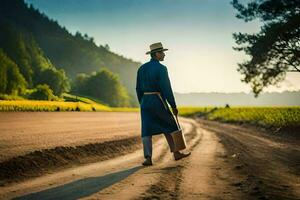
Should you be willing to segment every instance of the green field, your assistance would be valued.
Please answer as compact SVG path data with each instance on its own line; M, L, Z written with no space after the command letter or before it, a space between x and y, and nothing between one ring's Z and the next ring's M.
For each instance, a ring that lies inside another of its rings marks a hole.
M182 116L194 116L196 115L204 118L210 120L215 120L225 122L230 122L245 123L267 127L300 127L300 107L299 106L295 107L247 107L217 108L209 107L205 108L193 107L183 107L178 110Z

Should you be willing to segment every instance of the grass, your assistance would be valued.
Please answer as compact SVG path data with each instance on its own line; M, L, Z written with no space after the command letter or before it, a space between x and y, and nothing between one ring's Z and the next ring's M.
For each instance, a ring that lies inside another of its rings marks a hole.
M215 120L225 122L230 122L245 123L264 126L265 127L300 127L300 109L299 105L294 107L246 107L218 108L214 108L210 107L206 108L189 107L185 107L182 111L179 109L180 114L184 116L188 116L195 115L203 117L210 120Z
M199 115L202 114L204 115L210 112L216 108L213 107L180 107L178 108L179 112L179 115L187 117L192 115L197 114Z
M62 97L67 101L74 102L81 102L91 104L99 104L104 105L103 103L98 100L94 99L90 97L86 97L82 96L74 95L66 93L63 93Z
M65 93L64 92L63 97L64 99L68 101L75 102L81 102L94 105L94 106L103 105L99 100L91 98L92 97L86 97L73 95ZM139 108L125 107L113 107L105 106L109 108L109 111L118 112L139 112L140 109ZM101 112L101 109L100 110Z
M0 111L53 111L110 111L112 110L108 107L100 104L89 104L81 102L74 102L52 101L47 101L25 100L15 100L11 101L5 100L1 100L0 103Z
M20 96L14 95L0 94L0 100L24 100L24 98Z

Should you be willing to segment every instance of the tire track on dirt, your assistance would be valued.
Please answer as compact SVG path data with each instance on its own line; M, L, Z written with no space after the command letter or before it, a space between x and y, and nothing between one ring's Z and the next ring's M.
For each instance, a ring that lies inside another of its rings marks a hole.
M92 189L93 185L87 186L86 190L83 188L77 188L76 191L72 192L72 188L67 189L73 194L62 194L61 192L74 183L86 180L89 181L93 177L99 180L110 174L114 176L113 174L123 173L129 169L137 169L139 171L135 172L126 178L125 179L121 176L118 183L109 186L110 190L110 194L106 195L109 199L117 194L111 191L119 191L123 187L119 187L115 190L115 186L120 186L119 182L126 182L130 184L140 183L141 181L137 180L130 182L131 179L140 171L147 173L148 168L140 168L143 157L142 149L125 155L104 161L81 166L75 166L69 169L64 169L59 172L57 172L33 179L26 180L26 181L1 188L0 198L10 199L15 197L19 197L25 194L24 198L33 199L38 196L45 198L51 198L51 191L56 192L56 195L67 195L64 198L70 197L81 190L85 192ZM168 148L164 136L154 138L154 162L166 162L163 160L170 160L160 154L167 154ZM190 133L191 126L188 119L181 119L184 123L184 129ZM106 190L107 189L101 189L100 195L103 196ZM99 198L92 195L90 199L99 199ZM136 193L137 189L135 186L133 193ZM152 173L149 180L154 177ZM190 137L188 133L188 137Z
M58 147L51 149L46 149L39 151L35 151L31 153L21 156L15 157L1 163L0 164L0 183L2 186L8 183L25 180L26 179L43 175L44 174L55 171L75 165L85 164L94 162L107 160L115 157L129 153L141 148L141 144L140 137L136 136L137 137L131 137L124 139L104 142L102 143L93 143L80 146L71 147Z
M159 177L155 183L151 184L147 190L135 200L158 199L179 199L179 191L183 176L182 173L185 167L184 160L173 162L169 162L170 160L165 160L163 163L158 165L155 170L159 175ZM194 122L192 122L193 128L189 133L185 135L189 151L193 151L193 150L200 142L202 138L202 134L198 131L197 126Z
M85 199L142 199L153 198L153 193L159 193L163 196L163 192L154 191L158 188L154 185L160 184L162 177L171 173L173 179L173 174L176 173L177 174L178 169L176 166L181 161L174 161L173 158L169 152L169 148L165 140L164 136L161 136L163 143L158 146L154 147L153 160L154 165L150 167L145 167L137 172L133 174L129 177L91 196L84 198ZM194 146L199 139L199 135L195 134L195 124L193 120L181 118L181 122L184 122L184 130L188 147ZM173 182L178 184L171 191L177 190L179 186L178 181ZM175 167L173 166L175 163Z
M248 197L244 199L268 199L293 200L300 199L300 181L299 177L300 171L300 152L295 140L290 145L285 138L281 142L277 137L273 139L271 135L266 136L257 130L251 129L246 129L242 127L219 123L201 122L206 130L209 130L217 134L226 149L230 155L228 159L239 177L234 185L238 189Z
M196 146L190 159L185 160L183 173L183 178L179 192L179 199L185 199L189 200L192 199L220 199L224 200L231 199L244 199L240 191L236 190L232 185L234 182L236 177L234 172L231 167L224 158L227 153L220 142L217 136L213 133L205 130L200 127L203 137L198 146Z

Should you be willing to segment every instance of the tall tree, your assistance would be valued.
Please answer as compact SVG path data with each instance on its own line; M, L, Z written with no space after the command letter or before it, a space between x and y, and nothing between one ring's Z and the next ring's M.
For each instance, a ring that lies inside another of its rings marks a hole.
M27 82L29 87L33 86L32 78L33 74L34 73L32 68L30 65L30 56L28 52L26 47L26 43L24 39L24 35L19 32L10 24L6 22L5 23L0 21L0 47L7 55L17 66Z
M256 97L266 87L270 85L274 85L285 79L287 72L300 72L300 0L253 0L246 5L241 4L238 0L233 0L231 3L238 12L236 17L245 21L246 22L258 19L263 23L259 32L254 34L242 33L234 33L233 36L238 46L233 48L238 51L243 51L250 56L250 60L238 64L238 71L245 76L242 80L243 81L250 84Z

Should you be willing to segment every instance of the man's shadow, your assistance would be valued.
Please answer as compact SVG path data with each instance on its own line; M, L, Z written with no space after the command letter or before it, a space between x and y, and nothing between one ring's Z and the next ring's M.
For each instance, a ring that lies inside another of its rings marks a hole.
M129 169L117 172L102 176L98 177L90 177L78 180L64 185L52 188L38 192L15 198L16 199L35 199L33 200L39 199L43 200L58 199L70 200L77 199L88 196L100 191L105 188L126 178L140 169L144 166L138 166Z

